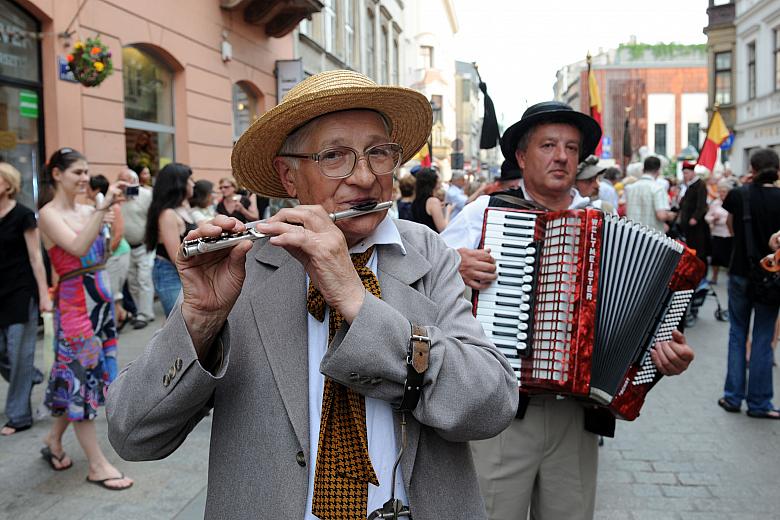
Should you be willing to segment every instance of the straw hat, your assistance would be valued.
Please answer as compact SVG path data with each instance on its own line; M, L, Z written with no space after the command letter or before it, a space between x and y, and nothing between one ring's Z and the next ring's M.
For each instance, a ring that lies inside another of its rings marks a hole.
M234 174L241 185L263 196L289 198L272 163L288 135L314 118L333 112L354 109L370 109L379 112L385 116L391 126L390 140L402 146L402 163L412 158L426 142L432 128L432 113L430 103L424 95L411 89L392 86L381 86L362 74L346 70L335 70L314 75L304 80L287 93L282 102L258 118L243 134L234 146L231 161ZM300 152L316 152L320 150L303 150Z

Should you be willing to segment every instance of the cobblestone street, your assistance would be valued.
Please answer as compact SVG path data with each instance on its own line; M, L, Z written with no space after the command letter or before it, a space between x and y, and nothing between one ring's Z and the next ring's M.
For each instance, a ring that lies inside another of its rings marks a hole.
M713 318L714 300L709 297L700 313L700 320L688 333L689 342L697 349L697 359L685 376L664 379L652 393L639 419L632 423L619 422L615 439L607 439L601 453L596 519L664 519L698 520L779 518L776 502L780 462L780 421L750 419L744 414L727 414L715 404L721 392L725 372L727 325ZM0 440L0 517L12 519L202 519L205 496L210 417L203 420L177 452L162 462L126 463L114 455L105 437L106 421L103 415L97 421L99 438L110 459L137 482L130 491L110 492L85 484L86 460L71 430L65 434L65 448L74 461L72 470L53 473L37 453L50 424L48 416L38 420L32 430ZM124 330L120 340L120 364L133 360L162 321L158 320L142 331ZM721 304L725 306L725 276L718 289ZM42 401L42 387L37 386L34 395L34 406ZM0 383L0 399L5 399L6 383ZM39 347L37 365L41 364Z

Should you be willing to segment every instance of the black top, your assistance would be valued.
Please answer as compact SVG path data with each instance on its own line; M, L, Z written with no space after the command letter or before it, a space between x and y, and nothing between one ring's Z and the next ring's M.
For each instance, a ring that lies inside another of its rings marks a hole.
M156 255L164 258L172 262L163 243L158 243L156 247ZM187 234L191 231L197 229L197 224L184 221L185 225L185 230L180 236L180 241L183 241Z
M220 214L235 218L241 222L246 224L247 220L246 217L239 211L237 210L232 213L228 213L223 202L224 201L220 201L216 208L216 212ZM250 199L245 196L241 196L240 204L244 207L248 209L251 203ZM266 204L267 207L267 201Z
M413 221L414 219L412 213L412 202L408 201L403 201L400 197L397 201L398 218L401 219Z
M742 192L748 189L749 196L754 242L756 248L760 255L759 259L771 253L768 245L769 237L780 229L780 188L765 186L758 186L750 184L730 191L724 201L723 206L733 217L733 229L734 235L732 255L729 271L730 274L741 276L748 276L749 272L743 218L743 207Z
M416 198L412 203L411 207L412 217L413 221L427 226L433 230L433 231L438 233L438 229L437 229L432 216L426 212L426 205L427 199Z
M28 322L29 304L31 299L38 301L37 285L32 270L24 236L25 231L36 228L37 222L33 211L17 202L14 208L6 215L0 219L0 327L5 327L12 324Z

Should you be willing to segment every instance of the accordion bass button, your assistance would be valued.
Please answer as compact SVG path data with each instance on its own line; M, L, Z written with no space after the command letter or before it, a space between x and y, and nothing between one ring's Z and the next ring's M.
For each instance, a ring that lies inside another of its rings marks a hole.
M526 250L526 254L531 255L535 255L536 253L536 249L533 247L528 247Z
M529 265L533 264L535 261L535 257L533 256L528 256L524 258L524 262Z
M530 305L526 303L524 303L519 306L520 311L526 312L530 310Z
M518 325L518 329L521 331L526 331L528 328L528 324L526 323L520 322Z
M517 337L518 340L523 341L527 339L527 333L523 332L518 332Z
M532 286L528 284L521 286L521 290L525 292L526 293L530 293L532 290ZM528 295L526 294L522 296L524 296L524 301L527 301ZM531 276L527 276L528 279Z
M529 315L526 313L520 313L518 319L521 321L526 321L529 319Z
M523 275L522 281L526 283L530 283L533 281L533 277L529 275L525 275L524 277Z
M532 266L528 265L529 266L525 266L524 269L523 269L526 274L530 274L534 272L534 268Z

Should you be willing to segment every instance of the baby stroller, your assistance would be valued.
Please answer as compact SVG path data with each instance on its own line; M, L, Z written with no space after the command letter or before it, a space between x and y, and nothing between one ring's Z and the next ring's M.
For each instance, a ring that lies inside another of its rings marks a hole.
M697 322L699 310L704 303L707 296L713 297L716 304L716 308L714 312L714 316L717 321L728 322L728 310L721 307L718 296L708 280L704 278L695 290L688 307L685 319L685 327L688 328L693 326Z

